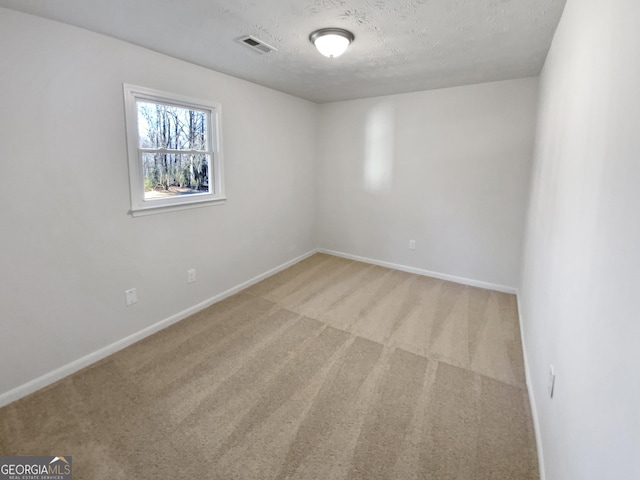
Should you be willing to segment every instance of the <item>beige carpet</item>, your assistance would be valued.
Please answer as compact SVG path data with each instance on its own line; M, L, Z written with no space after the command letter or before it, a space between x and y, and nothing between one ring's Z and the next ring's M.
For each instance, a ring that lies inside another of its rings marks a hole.
M73 455L74 479L463 479L538 479L535 444L524 378L515 296L468 287L334 257L318 254L97 364L0 410L0 454L5 455Z

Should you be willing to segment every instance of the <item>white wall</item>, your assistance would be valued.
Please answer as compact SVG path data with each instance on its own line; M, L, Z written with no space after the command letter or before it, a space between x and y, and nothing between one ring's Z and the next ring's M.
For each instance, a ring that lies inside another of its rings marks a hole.
M319 247L327 249L487 283L496 286L516 287L519 280L523 231L533 150L537 95L537 79L521 79L322 105L320 112L318 218ZM416 251L408 250L409 239L416 239Z
M547 480L640 479L640 321L637 297L640 291L640 88L640 3L636 0L569 0L541 76L540 112L520 302L531 390L534 396ZM553 400L547 397L547 376L550 363L556 367L556 386Z
M10 390L210 298L315 248L315 129L317 105L87 31L0 8L0 226L0 318L0 395ZM135 218L127 214L130 207L122 84L126 82L222 103L227 205ZM125 308L124 290L137 287L139 304ZM198 282L186 285L186 270L196 266Z

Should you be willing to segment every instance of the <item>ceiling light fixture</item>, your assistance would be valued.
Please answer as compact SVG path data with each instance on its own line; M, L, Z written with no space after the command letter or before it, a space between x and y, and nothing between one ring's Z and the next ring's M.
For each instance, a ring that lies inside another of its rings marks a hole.
M355 37L350 31L339 28L325 28L314 31L310 34L309 39L315 46L320 53L326 57L333 58L337 57L343 54Z

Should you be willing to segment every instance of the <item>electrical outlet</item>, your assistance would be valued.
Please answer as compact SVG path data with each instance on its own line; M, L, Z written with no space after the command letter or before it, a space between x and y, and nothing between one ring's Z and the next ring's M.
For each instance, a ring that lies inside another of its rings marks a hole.
M409 249L414 250L416 249L416 241L414 240L409 240Z
M126 305L129 306L133 305L133 304L137 303L137 292L135 288L130 289L125 291Z
M548 383L548 391L550 398L553 398L555 383L555 373L554 366L550 364Z
M190 283L194 283L196 280L196 270L194 269L189 269L187 272L187 282Z

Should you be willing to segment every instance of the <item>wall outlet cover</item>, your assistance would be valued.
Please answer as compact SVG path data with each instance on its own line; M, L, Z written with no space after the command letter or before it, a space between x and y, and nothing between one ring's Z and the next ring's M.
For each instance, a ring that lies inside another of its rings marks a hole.
M187 272L187 282L190 283L194 283L196 280L196 270L194 269L189 269Z
M129 306L133 305L133 304L137 303L137 292L135 288L127 290L125 292L126 305Z

